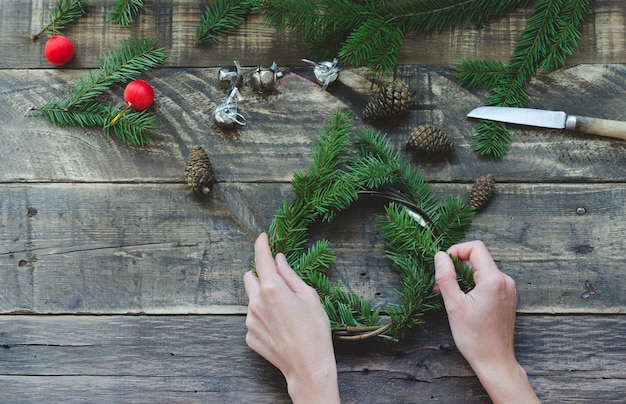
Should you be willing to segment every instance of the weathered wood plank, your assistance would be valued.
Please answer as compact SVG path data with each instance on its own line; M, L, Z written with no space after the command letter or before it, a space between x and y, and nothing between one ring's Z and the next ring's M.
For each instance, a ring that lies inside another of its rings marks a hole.
M1 181L174 182L181 181L185 160L191 147L196 144L204 145L213 163L218 180L228 182L289 182L294 171L308 167L313 146L329 113L338 109L349 110L355 117L359 117L371 88L361 70L344 72L341 81L325 94L311 80L311 69L296 69L283 78L277 94L259 98L248 88L241 89L246 99L239 104L241 112L247 117L248 125L234 133L225 133L213 127L212 112L227 97L217 86L217 69L162 69L145 75L157 91L156 105L152 109L158 118L159 130L153 137L156 143L142 150L130 148L115 139L104 138L100 129L66 128L52 125L41 117L24 117L29 109L41 106L48 100L66 95L68 85L75 83L84 71L18 70L0 71L0 119L3 157L0 161ZM480 158L471 148L475 122L464 118L468 111L484 102L485 94L459 88L451 68L410 66L398 68L397 77L406 80L417 90L416 105L405 118L392 124L374 126L386 134L399 149L403 148L412 129L420 124L432 124L442 129L457 145L457 151L447 156L429 159L404 151L405 156L419 166L427 179L434 181L470 181L486 173L492 173L501 181L624 181L626 177L626 142L563 131L512 128L513 147L503 162ZM626 68L622 65L581 65L536 78L529 88L533 106L567 111L572 114L626 120L626 99L622 96L626 81ZM122 86L116 86L103 100L116 102L121 100ZM355 131L370 126L355 118Z
M204 201L195 198L184 184L33 184L0 186L0 281L0 312L68 313L241 313L246 302L241 279L252 261L252 243L257 233L268 226L282 200L292 198L289 184L239 184L223 183L215 188L215 196ZM626 311L621 255L626 248L625 206L626 188L623 184L499 184L496 196L485 211L476 218L466 238L484 240L502 269L517 280L521 312L622 313ZM337 267L333 272L333 279L380 305L394 300L398 279L384 257L385 245L374 224L373 215L383 213L377 201L361 201L354 210L340 215L330 224L313 229L315 237L327 237L338 253ZM433 188L442 198L451 195L467 196L469 185L433 184ZM581 297L586 279L596 287L597 293L589 298ZM586 209L584 216L576 213L578 207Z
M274 60L283 65L302 65L301 58L308 57L304 41L286 32L278 33L272 28L260 26L260 16L253 16L215 46L194 46L194 31L201 18L204 3L180 0L174 1L159 0L147 2L136 20L130 27L124 28L105 23L112 3L104 1L92 1L93 6L88 13L64 31L74 41L77 48L76 56L68 68L94 68L103 49L115 47L121 39L132 36L157 37L160 45L168 49L167 67L210 66L214 67L231 63L234 58L246 65L269 64ZM518 38L533 10L532 5L511 13L503 18L490 20L477 27L463 27L425 35L411 33L406 36L401 53L400 64L440 64L453 65L463 58L491 58L508 62ZM45 68L50 66L43 56L44 38L34 42L28 37L41 29L43 15L56 4L51 0L4 2L0 17L3 31L0 35L0 68ZM568 63L626 63L626 28L625 24L626 6L621 0L595 0L593 10L582 27L582 42L574 55L568 59Z
M0 400L16 403L37 402L84 402L97 395L99 402L289 402L282 377L278 371L244 345L245 328L243 316L59 316L1 316L0 321ZM622 316L520 316L517 321L515 344L518 358L528 372L532 384L544 402L620 402L626 389L626 353L625 346L626 324ZM336 343L340 386L343 402L351 403L368 402L386 403L439 401L452 403L460 400L476 403L489 402L474 375L455 347L444 316L429 316L427 331L412 330L402 342Z

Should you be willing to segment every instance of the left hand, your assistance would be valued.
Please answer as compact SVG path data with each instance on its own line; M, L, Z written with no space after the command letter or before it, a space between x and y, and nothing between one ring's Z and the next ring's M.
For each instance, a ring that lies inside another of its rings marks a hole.
M293 270L287 262L284 255L279 253L274 260L269 246L267 234L263 233L255 241L255 258L257 277L251 272L246 273L244 277L245 288L249 301L246 323L248 330L246 341L248 346L265 358L280 370L286 378L289 393L294 403L309 402L339 403L339 397L336 366L329 320L320 302L316 291L305 283Z

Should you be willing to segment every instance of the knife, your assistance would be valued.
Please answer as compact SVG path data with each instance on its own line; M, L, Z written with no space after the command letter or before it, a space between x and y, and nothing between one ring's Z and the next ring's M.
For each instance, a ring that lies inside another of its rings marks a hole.
M548 128L574 130L586 133L626 140L626 122L580 116L568 115L562 111L555 111L525 108L504 107L490 106L485 106L474 109L466 117L497 121L515 124Z

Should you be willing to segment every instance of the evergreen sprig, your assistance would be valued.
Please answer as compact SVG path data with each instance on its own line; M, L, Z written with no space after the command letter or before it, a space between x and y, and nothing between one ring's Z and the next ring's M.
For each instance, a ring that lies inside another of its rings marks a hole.
M399 58L404 36L407 32L426 33L467 24L478 24L492 17L500 16L514 8L528 4L531 0L470 0L466 1L448 0L435 1L429 0L408 1L378 0L368 0L360 2L349 0L259 0L253 11L263 14L263 24L270 26L274 26L279 30L289 30L305 39L315 55L320 58L330 58L338 55L345 63L356 65L364 63L374 73L386 73L391 71Z
M129 26L140 11L144 6L143 0L114 0L111 8L108 13L107 22L124 26Z
M488 88L490 92L485 104L497 106L523 107L528 105L527 85L539 70L551 71L564 66L567 57L573 53L580 40L580 32L578 28L590 9L592 0L539 0L518 41L508 64L487 60L478 61L462 60L457 67L457 78L461 84L470 88ZM508 152L511 142L511 136L505 124L482 120L477 124L474 136L474 149L479 154L501 158Z
M357 152L351 149L352 129L349 116L342 112L335 112L327 121L319 138L315 141L311 164L307 171L295 173L292 182L295 198L292 203L285 202L277 211L269 227L270 246L275 253L282 251L297 274L316 290L331 322L331 327L339 337L346 339L362 339L375 336L394 338L407 328L422 324L422 316L427 311L441 307L441 300L431 292L434 282L434 256L438 251L446 249L461 239L475 212L473 208L458 198L450 197L441 204L419 171L400 156L386 136L368 129L361 132L356 138ZM389 198L385 214L378 215L376 222L388 245L387 256L401 275L402 283L397 292L400 303L387 307L391 322L380 324L380 309L374 309L371 302L355 294L344 291L341 285L332 286L327 273L336 260L336 254L324 239L314 242L308 249L309 227L315 220L332 220L335 214L350 207L362 192ZM463 263L455 261L458 276L465 290L473 286L472 272Z
M135 146L143 146L151 141L148 133L156 128L156 118L147 111L134 112L128 112L112 124L112 120L121 112L125 105L121 104L110 106L105 105L95 100L115 84L127 82L135 79L144 71L156 68L165 61L165 49L156 47L157 40L152 38L144 39L131 38L122 41L118 48L105 52L100 61L100 68L94 72L90 72L78 80L67 97L52 100L32 112L38 112L54 124L65 126L101 127L106 135L110 128L120 140Z
M195 36L195 44L219 43L219 37L227 36L230 30L236 27L244 21L246 15L250 13L253 6L257 0L214 0L210 5L206 5L202 15L200 24L196 27Z
M49 13L49 17L50 21L37 33L30 37L35 40L45 33L50 36L59 35L64 28L86 12L88 5L84 2L80 0L59 0L54 8Z

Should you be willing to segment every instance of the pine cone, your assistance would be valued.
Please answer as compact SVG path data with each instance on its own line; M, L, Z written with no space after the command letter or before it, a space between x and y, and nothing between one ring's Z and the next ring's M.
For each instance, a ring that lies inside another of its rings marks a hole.
M212 185L215 183L215 177L213 171L212 165L204 149L199 146L194 146L189 154L185 168L185 175L186 181L193 192L205 195L210 195Z
M476 179L472 187L470 194L470 205L474 207L477 211L483 208L487 203L493 196L495 192L496 184L493 178L489 175L485 175Z
M455 150L456 146L454 142L450 140L446 134L438 128L429 124L421 125L413 129L407 142L406 145L411 147L418 152L424 152L430 154L435 154L451 152Z
M365 107L362 114L364 120L388 119L399 115L408 110L413 105L413 96L415 92L410 90L408 84L400 80L395 80L389 84L380 87L378 93Z

